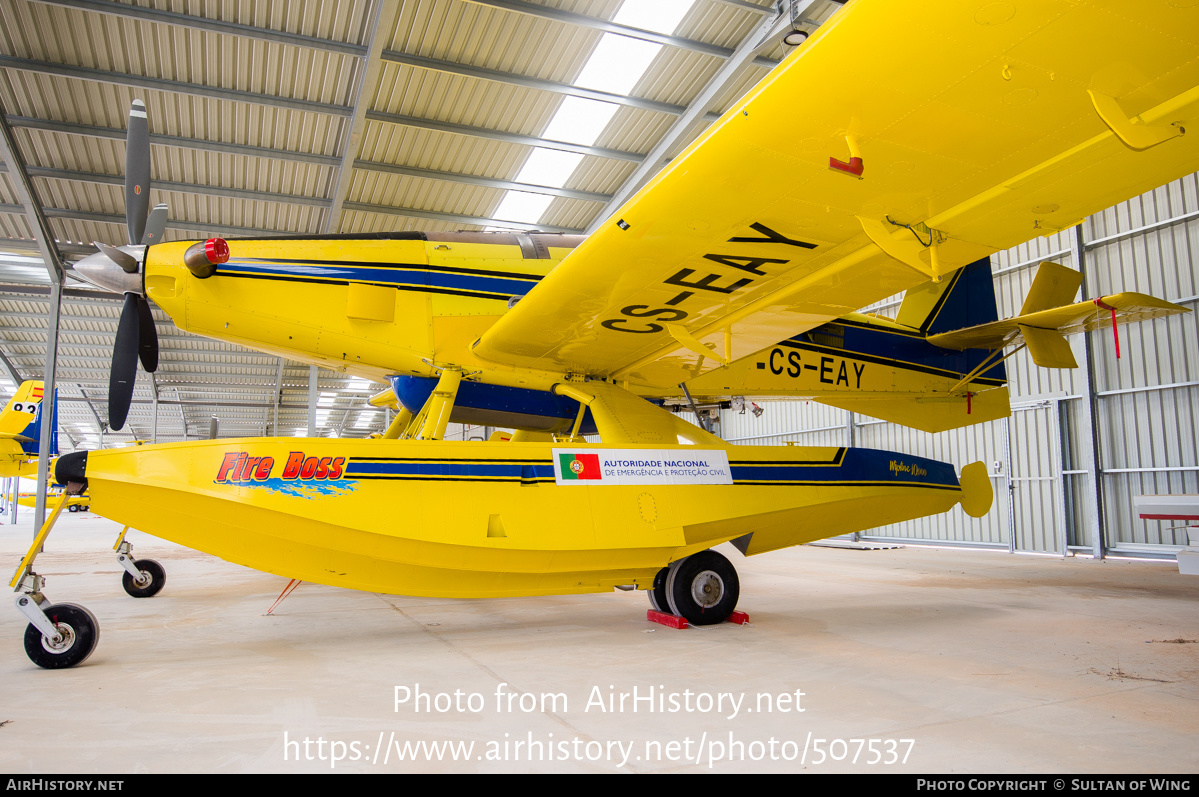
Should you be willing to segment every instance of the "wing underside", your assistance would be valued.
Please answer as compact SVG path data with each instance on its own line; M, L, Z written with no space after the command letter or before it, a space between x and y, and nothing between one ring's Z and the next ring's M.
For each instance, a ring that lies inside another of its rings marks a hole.
M858 0L844 8L588 238L479 341L473 352L484 361L511 366L615 378L646 386L669 387L1012 245L1076 223L1087 215L1199 168L1199 135L1179 132L1199 122L1199 7L1179 8L1165 2L1144 3L1131 23L1125 7L1111 2L1044 0L977 5L944 0L918 4ZM861 179L829 164L862 157Z

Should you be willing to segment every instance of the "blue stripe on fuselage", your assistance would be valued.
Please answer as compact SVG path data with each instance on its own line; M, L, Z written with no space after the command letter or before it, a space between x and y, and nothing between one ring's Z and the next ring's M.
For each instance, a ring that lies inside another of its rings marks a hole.
M854 322L839 320L808 331L784 342L803 348L813 348L822 352L849 358L866 360L873 358L881 363L902 367L909 365L925 370L943 371L945 376L965 375L983 363L993 352L985 350L973 349L957 351L936 346L930 343L920 334L860 325ZM1006 372L1002 362L986 370L976 381L991 381L1001 385L1006 383Z
M492 276L455 273L399 265L381 264L357 266L292 263L281 264L252 260L231 260L217 268L216 274L256 276L343 282L355 282L402 287L407 286L495 294L501 296L525 295L536 283L536 279L514 279Z

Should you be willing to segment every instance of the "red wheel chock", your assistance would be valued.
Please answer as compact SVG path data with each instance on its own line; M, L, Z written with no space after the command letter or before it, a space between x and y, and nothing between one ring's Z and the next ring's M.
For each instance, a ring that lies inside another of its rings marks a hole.
M685 618L651 609L647 611L647 621L654 622L669 627L677 629L685 629L689 627L689 623ZM743 625L749 622L749 617L746 612L734 611L730 615L726 621L734 624Z

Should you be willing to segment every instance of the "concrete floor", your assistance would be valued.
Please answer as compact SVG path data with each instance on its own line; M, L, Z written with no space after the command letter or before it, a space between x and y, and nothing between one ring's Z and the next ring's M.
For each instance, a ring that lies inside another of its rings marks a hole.
M1172 563L1074 560L919 547L870 551L804 547L746 559L729 549L743 584L740 604L753 623L676 631L646 622L644 593L474 601L441 600L359 593L305 583L270 616L264 614L287 581L131 532L137 556L158 558L167 568L167 586L157 598L138 600L124 595L112 547L118 528L91 515L65 515L38 563L52 601L84 604L99 618L103 634L94 656L73 671L41 671L26 658L21 641L26 623L13 606L0 611L0 771L11 773L285 772L705 771L729 772L1194 773L1199 701L1199 578L1180 575ZM29 511L20 525L0 527L1 558L13 568L31 539ZM654 712L645 700L607 712L609 696L634 691L655 694ZM474 746L458 758L411 745L447 742ZM396 704L397 687L429 695L428 702ZM556 706L539 704L542 693L563 695Z

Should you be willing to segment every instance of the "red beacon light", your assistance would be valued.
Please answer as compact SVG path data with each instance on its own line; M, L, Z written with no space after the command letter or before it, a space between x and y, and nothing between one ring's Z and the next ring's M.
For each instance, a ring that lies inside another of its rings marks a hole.
M227 262L230 256L228 244L223 238L212 238L205 241L194 244L185 251L184 258L184 263L197 279L206 279L215 273L217 265Z

